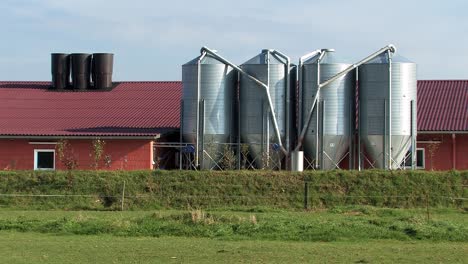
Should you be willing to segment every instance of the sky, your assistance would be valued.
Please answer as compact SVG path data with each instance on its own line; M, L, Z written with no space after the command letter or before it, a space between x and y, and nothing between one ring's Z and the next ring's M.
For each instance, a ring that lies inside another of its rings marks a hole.
M51 79L50 66L50 53L57 52L73 53L84 52L88 53L107 52L114 53L114 81L166 81L181 80L181 65L198 56L202 45L216 50L224 57L240 65L266 48L276 49L290 56L293 62L297 62L299 57L318 48L334 48L340 57L355 62L390 43L397 47L397 53L418 64L418 79L468 79L468 0L435 1L431 0L394 0L390 1L370 0L260 0L210 1L108 0L1 0L0 7L1 40L0 45L0 81L46 81Z

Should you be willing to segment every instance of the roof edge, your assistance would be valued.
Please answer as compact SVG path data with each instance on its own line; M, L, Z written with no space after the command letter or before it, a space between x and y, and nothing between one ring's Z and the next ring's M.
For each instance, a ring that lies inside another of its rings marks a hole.
M437 131L433 130L435 131L417 131L417 134L468 134L468 130L451 131L447 130L448 131Z
M155 140L160 138L162 134L158 134L154 136L97 136L99 135L93 136L29 136L23 135L25 136L16 135L18 136L12 135L0 135L0 139L94 139L98 138L103 139L140 139Z

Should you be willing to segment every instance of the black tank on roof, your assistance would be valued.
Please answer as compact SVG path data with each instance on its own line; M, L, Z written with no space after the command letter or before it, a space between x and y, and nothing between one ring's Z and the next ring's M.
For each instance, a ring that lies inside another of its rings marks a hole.
M70 59L69 54L61 53L51 53L51 62L52 84L52 89L64 89L69 86L70 78Z
M91 54L83 53L71 53L72 77L72 83L74 89L88 89L91 85L90 74L91 62L91 58L92 60Z
M92 73L92 77L94 84L95 89L107 89L112 87L113 62L113 53L93 53Z

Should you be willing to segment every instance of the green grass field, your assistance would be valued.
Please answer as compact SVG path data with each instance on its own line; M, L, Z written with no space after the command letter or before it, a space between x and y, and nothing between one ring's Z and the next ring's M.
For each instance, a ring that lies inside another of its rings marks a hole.
M168 237L119 237L108 235L92 236L59 235L0 231L0 258L2 263L156 263L466 263L468 247L466 243L444 242L433 243L425 241L407 242L388 240L381 240L358 242L296 242L248 240L238 241L221 241L216 239L202 238Z
M212 211L190 210L136 211L21 211L4 209L0 210L0 258L2 263L222 263L226 262L259 263L437 263L464 263L468 257L468 231L466 211L459 209L430 209L428 221L426 211L422 209L393 209L362 206L338 207L327 210L303 212L252 209L241 211L220 210Z
M65 172L13 171L0 172L0 263L349 263L468 263L468 213L467 200L468 172L370 171L338 171L300 173L264 171L195 172L189 171L138 171L134 172L80 171ZM305 200L312 210L303 211ZM304 200L305 185L308 191L308 198ZM125 198L121 198L125 185ZM121 212L122 201L125 211Z

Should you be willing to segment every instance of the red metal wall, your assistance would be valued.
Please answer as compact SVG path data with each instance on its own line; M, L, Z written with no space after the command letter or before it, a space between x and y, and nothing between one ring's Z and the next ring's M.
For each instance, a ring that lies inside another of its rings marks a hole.
M460 170L468 170L468 134L419 134L417 138L417 148L425 148L425 170L449 170L453 169ZM340 168L345 169L349 168L348 163L349 159L345 158L340 164ZM369 168L370 167L367 162L364 162L364 167Z
M425 148L425 170L450 170L454 168L458 170L468 170L468 134L418 134L418 148ZM105 140L104 155L110 155L110 165L108 168L102 160L99 164L99 169L116 170L129 170L152 169L153 145L150 140ZM36 142L40 141L55 142L55 140L38 140L16 139L0 139L0 170L11 169L26 170L30 170L34 168L34 149L54 149L56 145L46 145L30 144L30 142ZM92 151L92 140L69 140L78 163L78 169L92 169L93 160ZM56 169L66 169L59 160L56 152ZM348 168L347 159L340 164L343 169Z
M425 170L449 170L453 169L460 170L468 170L468 134L418 134L418 148L425 148Z
M152 169L153 147L152 141L148 140L105 140L103 156L108 154L110 158L109 166L106 166L103 160L100 161L98 169L113 170L133 170ZM32 170L34 167L34 149L54 149L56 145L48 145L30 144L30 142L37 142L41 141L56 142L56 140L0 139L0 170L10 169L11 170ZM92 140L68 140L78 163L78 169L86 170L91 169L94 162L92 151ZM60 161L56 152L55 159L56 169L66 169Z

